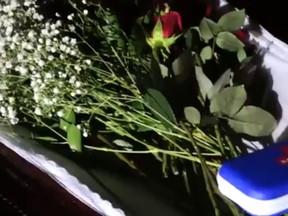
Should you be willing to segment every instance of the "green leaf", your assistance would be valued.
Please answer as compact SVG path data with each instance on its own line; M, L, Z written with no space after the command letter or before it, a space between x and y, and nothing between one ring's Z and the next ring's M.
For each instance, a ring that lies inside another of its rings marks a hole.
M199 28L201 35L205 42L207 42L211 39L218 34L219 30L219 28L218 24L211 20L204 17L200 23Z
M159 123L152 123L151 125L151 122L145 122L146 125L150 125L152 128L156 128L163 131L164 130L166 130L165 126L163 124ZM137 132L144 132L153 131L153 129L146 127L148 126L141 125L139 126L138 127Z
M246 58L242 61L239 69L243 69L247 64L248 66L248 62L249 63L252 61L253 57L253 56L250 56Z
M135 109L139 111L144 111L145 109L144 105L142 105L144 104L138 101L132 101L131 104L133 107Z
M56 142L59 140L57 139L52 137L46 136L41 136L37 137L34 137L34 139L45 141L50 142Z
M75 124L76 122L76 117L73 109L69 108L71 109L67 109L64 115L65 116L60 119L60 126L59 126L61 130L67 131L68 127L69 129L70 124Z
M239 62L242 63L247 57L245 50L242 48L243 49L239 49L237 53L237 57Z
M163 38L163 32L162 23L159 17L158 19L155 26L154 27L152 33L153 38Z
M150 74L154 85L160 88L160 90L163 86L163 80L162 73L160 65L158 61L155 57L152 57L151 61Z
M209 91L213 86L213 85L211 81L204 73L201 67L195 66L195 70L197 82L198 82L199 88L201 95L204 100L206 99L206 96Z
M212 126L218 124L219 120L217 117L209 115L210 116L206 115L203 115L201 118L201 126L207 127L205 126Z
M163 94L159 91L155 89L151 89L150 87L144 97L144 98L152 112L161 122L166 128L171 128L171 123L174 124L176 123L176 119L174 115L173 111L169 103Z
M210 112L216 114L220 116L225 115L231 117L235 115L241 108L244 104L246 102L247 96L245 89L243 85L239 86L237 86L229 87L225 88L217 94L215 95L211 101L210 108Z
M215 83L212 88L208 91L207 96L210 101L219 91L220 91L227 85L230 83L231 74L231 70L229 69L226 71L225 71Z
M199 27L193 27L191 28L186 32L184 36L185 38L187 48L194 50L196 48L197 44L199 44L201 42L201 38L200 40L201 35Z
M223 49L232 52L236 52L244 47L244 44L233 34L229 32L223 32L219 33L216 39L216 45Z
M194 73L194 61L195 57L191 54L191 51L187 49L188 50L183 51L173 62L172 65L172 69L174 77L176 82L180 83L186 81L187 79L187 77L191 76L192 73Z
M169 76L168 68L164 65L163 64L159 64L160 69L162 77L165 78Z
M192 124L200 124L201 119L201 115L199 111L195 108L193 107L185 107L184 110L184 112L186 120Z
M229 125L235 132L245 134L256 137L261 137L271 135L271 134L277 125L277 122L275 118L268 112L258 107L252 106L244 106L237 114L232 117L234 118L229 119L228 122Z
M126 141L124 140L117 139L113 141L114 144L120 147L132 149L130 148L133 148L133 145L132 145Z
M209 45L205 47L201 50L200 56L203 62L204 62L205 64L206 60L210 60L211 59L213 54L212 51L212 49Z
M151 131L153 130L149 128L141 125L142 126L138 126L137 131L138 132L142 133L140 132L146 132Z
M67 132L67 141L69 146L71 150L78 152L82 152L82 146L81 135L81 131L73 124L71 124L68 129Z
M243 9L244 10L233 11L225 14L219 19L218 24L221 28L223 31L227 31L234 32L238 30L244 25L245 17L245 10Z

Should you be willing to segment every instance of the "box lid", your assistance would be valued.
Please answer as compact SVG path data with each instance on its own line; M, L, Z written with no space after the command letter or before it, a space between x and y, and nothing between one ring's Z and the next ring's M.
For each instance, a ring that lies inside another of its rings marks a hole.
M245 210L253 214L260 215L273 215L288 209L288 142L285 143L277 144L259 151L225 162L219 170L218 173L217 178L219 189L222 193L235 202Z

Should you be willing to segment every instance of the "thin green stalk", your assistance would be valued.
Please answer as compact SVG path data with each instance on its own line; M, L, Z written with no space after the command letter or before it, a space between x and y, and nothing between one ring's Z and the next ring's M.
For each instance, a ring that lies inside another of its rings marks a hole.
M216 216L220 216L220 212L216 203L211 186L209 182L208 175L208 170L209 170L206 165L206 162L202 156L202 155L196 143L196 142L193 137L191 132L189 130L182 121L180 123L182 127L186 132L188 135L189 133L190 142L197 153L200 161L200 166L201 164L204 179L206 187L206 189L210 198L210 200L213 206L215 213Z
M232 152L232 157L235 158L239 155L238 154L232 142L231 143L231 139L226 135L224 136L227 143L230 149L231 154Z
M223 195L221 193L219 190L217 185L215 181L215 177L213 176L212 175L210 171L206 174L208 174L208 177L212 187L214 191L223 201L229 208L230 209L233 216L241 216L241 212L239 212L239 210L236 205L233 204L235 203L233 203Z
M212 58L214 58L215 47L216 43L216 39L214 36L213 40L212 49Z
M92 150L94 150L106 152L118 153L129 154L145 154L158 153L162 153L166 155L167 154L176 154L174 155L182 154L181 152L166 150L161 150L156 148L149 150L139 150L141 151L133 150L121 150L108 148L102 147L97 147L88 145L84 145L85 148Z
M28 109L26 112L22 110L22 111L25 115L29 116L34 119L38 122L41 124L39 125L46 127L48 129L60 138L66 141L67 141L66 137L63 136L51 127L44 122L33 113L31 113Z
M220 129L218 124L217 123L214 127L215 132L219 146L221 152L224 157L225 155L225 153L223 141L221 135Z

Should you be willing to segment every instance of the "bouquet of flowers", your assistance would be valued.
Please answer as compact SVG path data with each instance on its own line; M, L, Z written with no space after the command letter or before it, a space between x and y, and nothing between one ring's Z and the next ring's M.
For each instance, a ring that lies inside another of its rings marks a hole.
M26 0L22 2L3 0L0 4L0 107L1 120L5 124L17 124L33 129L32 138L44 143L68 145L71 150L79 154L89 151L101 151L113 153L122 161L137 172L149 176L134 159L139 155L146 154L151 156L153 163L161 164L163 176L167 178L174 176L182 180L184 186L191 197L191 174L203 180L206 186L206 191L216 215L221 215L222 202L226 203L231 215L239 215L244 214L235 205L220 194L215 181L215 175L222 161L242 155L241 139L253 139L270 135L278 122L269 112L250 103L245 85L236 79L241 71L258 52L247 44L248 34L242 29L245 19L245 10L237 10L226 13L218 19L214 19L212 7L208 5L201 21L194 26L184 25L181 13L173 9L176 3L159 1L134 19L135 23L130 32L124 31L112 9L107 8L101 2L85 1L64 1L71 12L68 14L57 12L51 17L41 13L41 9L35 0ZM142 2L132 2L135 7Z

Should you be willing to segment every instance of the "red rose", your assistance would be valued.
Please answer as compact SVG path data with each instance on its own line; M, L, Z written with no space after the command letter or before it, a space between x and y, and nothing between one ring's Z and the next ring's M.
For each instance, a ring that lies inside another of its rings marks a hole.
M208 17L212 14L212 8L213 10L212 6L208 5L206 7L205 16Z
M171 11L169 12L164 14L160 16L154 16L154 23L155 23L160 19L162 26L162 33L164 38L168 38L173 36L173 35L181 33L182 31L183 30L181 17L179 13L175 11Z
M155 8L153 9L158 8L160 10L165 10L165 3L167 3L167 0L154 0L152 4L152 8Z
M243 30L239 30L234 33L237 38L241 41L244 42L248 39L249 35L247 31Z

